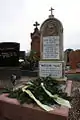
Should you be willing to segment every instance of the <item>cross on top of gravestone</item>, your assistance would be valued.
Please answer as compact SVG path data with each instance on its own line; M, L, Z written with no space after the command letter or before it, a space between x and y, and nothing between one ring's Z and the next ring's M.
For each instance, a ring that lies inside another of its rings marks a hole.
M35 26L37 29L37 26L41 25L36 21L35 24L32 25Z
M55 10L51 7L52 8L48 11L51 11L51 15L53 15L53 10Z

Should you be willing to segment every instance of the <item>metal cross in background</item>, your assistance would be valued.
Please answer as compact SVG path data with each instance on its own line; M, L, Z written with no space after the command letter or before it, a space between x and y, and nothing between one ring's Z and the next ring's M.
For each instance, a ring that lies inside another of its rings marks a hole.
M48 11L51 11L51 15L53 15L53 10L55 10L51 7L52 8Z
M34 25L33 23L33 26L36 26L37 29L37 26L41 25L36 21Z

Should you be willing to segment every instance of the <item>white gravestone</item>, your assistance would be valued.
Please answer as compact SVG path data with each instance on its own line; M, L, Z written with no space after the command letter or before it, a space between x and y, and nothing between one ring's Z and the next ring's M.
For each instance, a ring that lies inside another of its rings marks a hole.
M39 76L41 77L45 77L50 76L54 78L63 79L64 77L64 65L63 56L64 58L63 53L63 27L60 21L55 18L54 19L54 15L52 15L52 11L51 10L51 14L47 20L45 20L41 26L40 31L41 38L40 43L40 54L39 69Z

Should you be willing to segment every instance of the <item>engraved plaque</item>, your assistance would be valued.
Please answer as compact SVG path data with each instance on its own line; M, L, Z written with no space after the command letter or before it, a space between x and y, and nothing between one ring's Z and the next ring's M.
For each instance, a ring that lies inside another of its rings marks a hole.
M19 66L19 52L20 44L19 43L11 42L4 42L0 43L0 67L6 67L4 66L8 67L11 66L9 67L14 66Z
M40 61L39 64L39 76L42 77L46 77L50 75L51 77L56 78L62 78L62 62L58 62L48 61Z
M46 36L48 37L43 37L43 59L59 59L59 36Z

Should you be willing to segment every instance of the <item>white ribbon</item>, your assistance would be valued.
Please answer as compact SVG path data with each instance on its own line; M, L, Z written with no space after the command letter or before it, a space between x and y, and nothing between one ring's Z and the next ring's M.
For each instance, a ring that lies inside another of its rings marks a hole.
M58 94L52 95L44 86L42 82L41 85L41 86L45 92L46 92L48 96L54 99L54 101L55 101L59 104L65 106L69 108L71 108L70 102L69 101L62 98L57 95Z
M27 93L30 97L31 98L42 108L47 111L49 111L53 110L53 108L48 106L48 105L43 104L38 100L37 100L30 90L26 89L28 90L25 89L29 86L26 86L22 88L22 91Z

